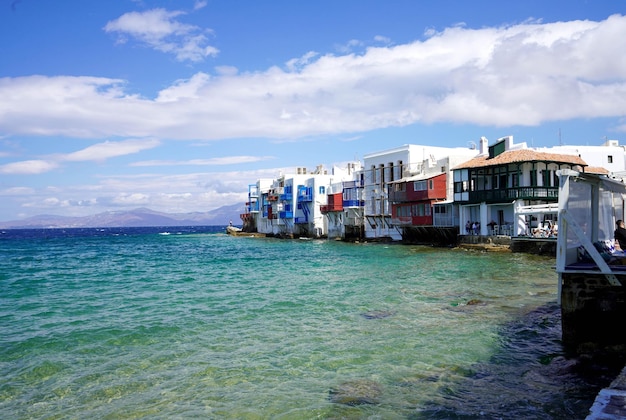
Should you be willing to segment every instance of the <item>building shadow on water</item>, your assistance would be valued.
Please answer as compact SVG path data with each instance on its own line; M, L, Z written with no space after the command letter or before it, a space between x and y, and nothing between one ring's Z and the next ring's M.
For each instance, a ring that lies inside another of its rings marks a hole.
M521 418L544 419L583 419L588 415L597 393L618 375L625 363L623 353L604 351L592 346L585 352L576 354L563 347L561 340L561 323L560 308L557 303L550 303L525 314L520 318L502 326L500 333L500 344L488 362L476 364L452 379L440 378L430 379L440 382L438 396L418 408L407 418L416 419L491 419Z

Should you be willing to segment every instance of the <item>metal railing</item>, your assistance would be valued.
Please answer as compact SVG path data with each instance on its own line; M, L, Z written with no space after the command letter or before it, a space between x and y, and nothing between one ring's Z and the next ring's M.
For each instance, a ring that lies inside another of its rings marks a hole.
M492 190L470 191L468 201L476 203L483 202L492 203L506 201L512 201L517 199L534 200L540 200L558 201L558 187L518 187L514 188Z

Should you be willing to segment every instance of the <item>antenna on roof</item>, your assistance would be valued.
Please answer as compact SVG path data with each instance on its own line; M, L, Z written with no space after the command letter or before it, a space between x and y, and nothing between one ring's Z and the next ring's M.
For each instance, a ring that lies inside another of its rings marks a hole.
M563 146L562 145L561 131L560 127L558 131L559 146Z

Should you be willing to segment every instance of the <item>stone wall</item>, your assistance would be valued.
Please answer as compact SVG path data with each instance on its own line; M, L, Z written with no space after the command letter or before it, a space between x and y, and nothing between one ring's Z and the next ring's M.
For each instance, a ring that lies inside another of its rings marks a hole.
M556 251L557 243L556 239L543 239L520 237L515 237L512 241L511 246L512 252L516 252L550 256L556 256Z
M562 333L563 343L576 351L585 345L616 346L623 346L626 342L626 286L612 286L602 274L572 273L562 273L561 307L562 315ZM622 284L626 285L626 276L617 276Z

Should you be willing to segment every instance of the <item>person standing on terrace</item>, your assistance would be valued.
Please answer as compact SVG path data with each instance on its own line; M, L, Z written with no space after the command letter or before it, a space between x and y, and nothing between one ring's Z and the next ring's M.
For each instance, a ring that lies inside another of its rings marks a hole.
M615 239L618 243L622 251L626 251L626 229L624 223L624 221L620 219L621 220L617 220L616 225L617 227L614 233L614 237Z

